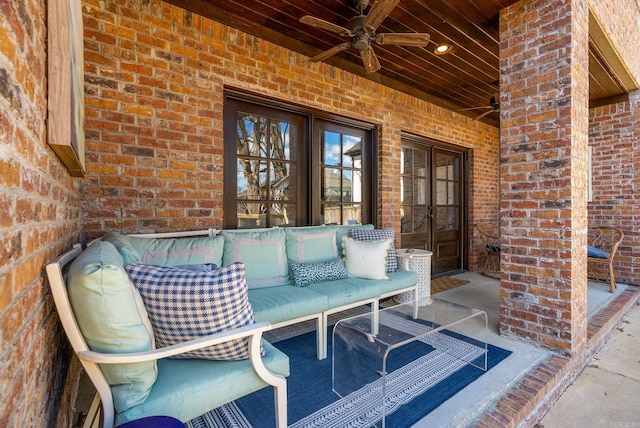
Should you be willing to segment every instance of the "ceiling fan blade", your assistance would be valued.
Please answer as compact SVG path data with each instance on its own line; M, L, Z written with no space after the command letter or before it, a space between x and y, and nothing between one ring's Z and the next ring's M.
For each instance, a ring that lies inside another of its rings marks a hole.
M457 110L458 111L467 111L472 110L489 109L493 109L493 107L491 106L479 106L477 107L465 108Z
M316 56L310 59L310 62L318 62L323 61L328 58L344 50L348 49L351 45L351 43L343 43L332 48L319 54Z
M312 16L307 15L301 18L300 22L314 27L326 30L331 32L350 37L354 34L348 29L332 23Z
M399 2L399 0L376 0L367 15L364 21L364 28L371 29L375 30L383 21L387 17L391 11Z
M378 71L381 67L381 66L377 57L371 46L368 47L360 51L361 56L364 66L366 73L372 73Z
M493 112L497 112L497 111L493 109L483 113L475 118L474 120L479 120Z
M375 40L378 44L385 45L417 46L422 47L427 45L430 39L430 35L426 33L383 33L376 35Z

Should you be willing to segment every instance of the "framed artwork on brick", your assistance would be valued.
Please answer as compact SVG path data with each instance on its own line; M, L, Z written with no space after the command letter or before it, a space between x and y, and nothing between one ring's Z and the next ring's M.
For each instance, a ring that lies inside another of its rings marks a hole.
M49 0L48 6L48 143L69 171L71 176L83 178L85 170L84 100L84 89L83 30L81 0Z

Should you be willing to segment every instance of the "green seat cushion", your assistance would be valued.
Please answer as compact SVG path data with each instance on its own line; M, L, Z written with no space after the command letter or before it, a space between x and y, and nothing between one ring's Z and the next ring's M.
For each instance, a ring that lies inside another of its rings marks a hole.
M409 271L403 270L397 270L399 271L387 273L391 280L383 281L376 281L377 283L378 291L380 295L389 293L395 291L399 289L410 287L416 285L418 281L417 273Z
M329 308L333 309L357 302L366 299L376 298L383 294L415 285L417 282L417 273L406 271L399 271L388 274L390 279L386 280L372 280L352 277L336 281L328 281L309 285L305 288L326 296L328 300Z
M69 300L79 327L89 348L94 351L108 353L121 353L147 351L153 349L153 336L144 324L145 313L143 307L136 305L136 292L125 271L122 257L110 242L98 241L92 244L75 259L70 268L67 281ZM102 370L111 387L115 407L118 412L143 403L156 379L156 364L152 362L101 365Z
M185 422L233 400L265 387L266 383L260 379L253 369L249 360L235 361L218 361L191 359L163 359L158 361L158 378L147 398L143 403L124 412L116 413L116 425L151 415L162 415L171 416ZM263 339L262 343L266 353L262 360L271 372L284 376L289 376L289 360L287 356Z
M253 309L256 322L268 321L273 324L309 315L320 313L328 308L328 301L326 296L313 291L306 287L296 287L292 285L282 285L284 286L253 289L249 289L249 300Z

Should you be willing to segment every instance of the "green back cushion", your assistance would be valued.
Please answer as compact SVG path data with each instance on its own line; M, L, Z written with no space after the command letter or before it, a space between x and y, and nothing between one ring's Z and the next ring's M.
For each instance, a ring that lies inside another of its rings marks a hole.
M225 238L223 265L227 266L235 262L243 262L246 268L246 280L249 288L267 287L288 284L289 278L287 256L285 246L285 231L279 228L271 230L258 232L238 232L224 231L220 233Z
M302 229L290 228L286 229L285 233L286 237L286 248L288 260L293 262L304 263L329 260L338 257L335 229L328 227L318 227L316 228L300 228Z
M103 236L102 240L112 243L116 248L122 257L125 265L132 263L139 263L142 261L142 257L138 251L133 247L129 238L130 237L113 232L108 232Z
M69 299L80 329L89 348L94 351L108 353L142 352L153 349L153 338L143 320L148 316L136 304L136 293L123 266L123 259L111 242L97 241L91 245L76 258L70 267L67 283ZM111 387L116 411L122 412L143 402L146 398L157 377L155 362L101 365L102 370Z
M214 264L218 266L222 265L224 241L223 236L209 237L154 238L144 238L128 236L127 238L131 245L141 256L141 260L136 261L146 264L162 266L174 266L198 264Z
M342 244L342 240L343 236L348 235L350 230L354 229L363 230L374 230L374 224L369 224L365 225L330 225L326 227L333 227L336 231L336 240L338 252L340 256L343 254Z

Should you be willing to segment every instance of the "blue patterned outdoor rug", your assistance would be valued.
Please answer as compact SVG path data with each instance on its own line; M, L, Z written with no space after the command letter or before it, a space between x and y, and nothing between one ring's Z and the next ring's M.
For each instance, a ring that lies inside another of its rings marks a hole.
M458 357L463 357L468 361L481 359L484 364L484 344L469 338L444 331L429 336L418 343L410 343L394 351L394 366L389 368L387 378L386 427L409 427L486 372L463 362ZM342 398L332 392L331 339L327 360L316 360L315 332L308 332L291 337L291 331L284 330L281 337L270 335L269 340L290 357L291 374L288 378L288 424L294 428L353 428L373 426L381 420L383 403L380 399L383 379L379 378L367 386ZM268 387L223 406L187 423L187 428L252 428L273 427L275 419L274 412L273 389ZM511 354L511 352L488 344L488 370ZM414 321L397 317L394 327L410 332Z

